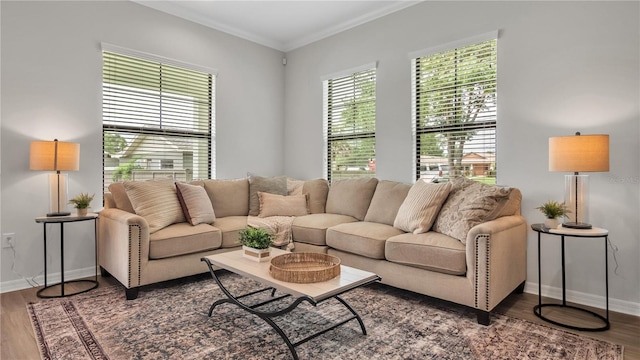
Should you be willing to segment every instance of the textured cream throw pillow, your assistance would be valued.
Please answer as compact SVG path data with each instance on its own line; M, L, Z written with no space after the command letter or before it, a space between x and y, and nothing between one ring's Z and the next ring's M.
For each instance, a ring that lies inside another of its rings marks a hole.
M397 228L407 232L416 234L425 233L429 231L442 205L447 198L451 188L451 183L428 183L419 179L411 188L399 209L393 225Z
M308 194L304 194L287 196L277 195L264 192L258 192L260 208L258 217L281 216L299 216L309 214L308 203Z
M466 238L468 233L471 228L481 223L495 219L503 214L503 210L508 203L509 197L512 191L511 188L485 184L469 179L462 177L456 177L451 180L452 187L450 195L446 202L443 206L433 226L435 231L457 239L466 245ZM511 213L515 212L512 208Z
M163 228L175 223L185 222L185 218L177 196L173 180L164 180L154 181L150 180L148 181L132 181L124 182L124 186L127 194L131 202L136 214L142 216L149 223L149 232L152 233Z
M203 223L210 224L215 221L215 214L210 200L203 186L192 185L184 183L176 182L176 190L181 207L188 222L192 225L197 225Z

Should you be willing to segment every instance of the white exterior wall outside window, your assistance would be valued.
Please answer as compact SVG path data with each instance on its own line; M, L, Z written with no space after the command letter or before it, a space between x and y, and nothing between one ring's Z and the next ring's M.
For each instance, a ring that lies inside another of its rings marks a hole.
M141 180L167 178L182 181L215 177L214 147L215 131L215 71L131 51L103 45L103 183L105 191L112 182L128 180Z
M375 134L376 112L376 64L369 64L337 74L328 76L323 79L323 131L325 147L324 154L324 175L330 181L348 178L375 176Z
M497 168L496 159L497 95L497 33L494 32L422 52L412 54L412 87L414 147L414 178L435 182L443 182L454 176L464 176L488 183L496 183Z

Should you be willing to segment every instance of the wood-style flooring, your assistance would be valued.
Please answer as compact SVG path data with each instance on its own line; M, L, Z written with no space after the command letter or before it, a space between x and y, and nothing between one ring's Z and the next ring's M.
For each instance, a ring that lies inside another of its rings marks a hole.
M1 321L0 336L0 360L21 360L40 359L40 357L26 308L26 303L38 301L36 291L40 288L34 288L0 294L0 317ZM581 335L604 340L624 345L624 360L640 360L640 317L623 314L610 311L611 330L601 332L583 332L564 329ZM532 309L538 302L537 295L523 293L525 294L513 294L506 298L495 310L496 312L542 324L552 327L556 326L543 321L534 315ZM581 312L576 312L566 309L545 308L544 313L547 317L581 326L597 326L601 324L592 322L591 316L583 316ZM114 279L99 277L100 286L106 286L117 283ZM558 302L552 299L543 299L543 302ZM597 309L590 309L600 314L604 311ZM66 287L68 292L74 289Z

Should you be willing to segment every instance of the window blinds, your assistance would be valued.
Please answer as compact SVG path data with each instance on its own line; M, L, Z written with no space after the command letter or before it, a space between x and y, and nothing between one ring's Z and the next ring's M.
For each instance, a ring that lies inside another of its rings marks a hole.
M324 133L326 144L326 177L330 181L346 178L375 176L375 143L376 97L375 93L376 79L376 72L374 68L356 72L349 75L326 80L323 82L324 94Z
M495 183L496 169L496 132L497 110L496 82L497 72L497 41L493 39L417 58L412 60L413 123L415 138L415 166L416 178L422 178L428 181L446 181L449 177L462 175L490 183Z
M104 161L104 190L114 181L168 178L184 181L212 177L212 141L214 133L214 75L177 66L107 51L103 51L103 139Z

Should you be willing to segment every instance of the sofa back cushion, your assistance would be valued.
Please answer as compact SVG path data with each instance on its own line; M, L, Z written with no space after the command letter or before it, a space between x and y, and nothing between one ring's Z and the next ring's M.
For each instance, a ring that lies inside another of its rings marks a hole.
M370 204L378 182L377 178L358 178L354 179L350 179L336 180L331 184L327 198L326 211L328 213L346 215L351 216L361 221L364 219Z
M384 180L380 180L377 185L370 204L365 217L364 221L384 224L392 226L396 217L398 210L406 197L411 187L411 185L393 181Z
M481 223L493 220L510 212L513 214L519 206L509 201L513 188L485 184L462 177L456 177L451 180L452 187L448 199L443 205L433 226L433 230L460 240L462 243L466 243L466 236L471 228ZM517 201L517 197L513 201Z
M172 224L186 221L180 204L178 198L173 180L149 180L145 181L128 181L124 182L124 187L134 209L136 214L140 215L148 222L149 228L149 232L153 233Z
M325 213L325 211L329 189L329 185L327 179L316 179L312 180L304 181L301 193L308 194L308 200L309 212L312 214Z
M244 216L248 215L249 209L249 183L247 178L242 179L220 180L203 180L202 182L209 198L217 218L228 216Z

